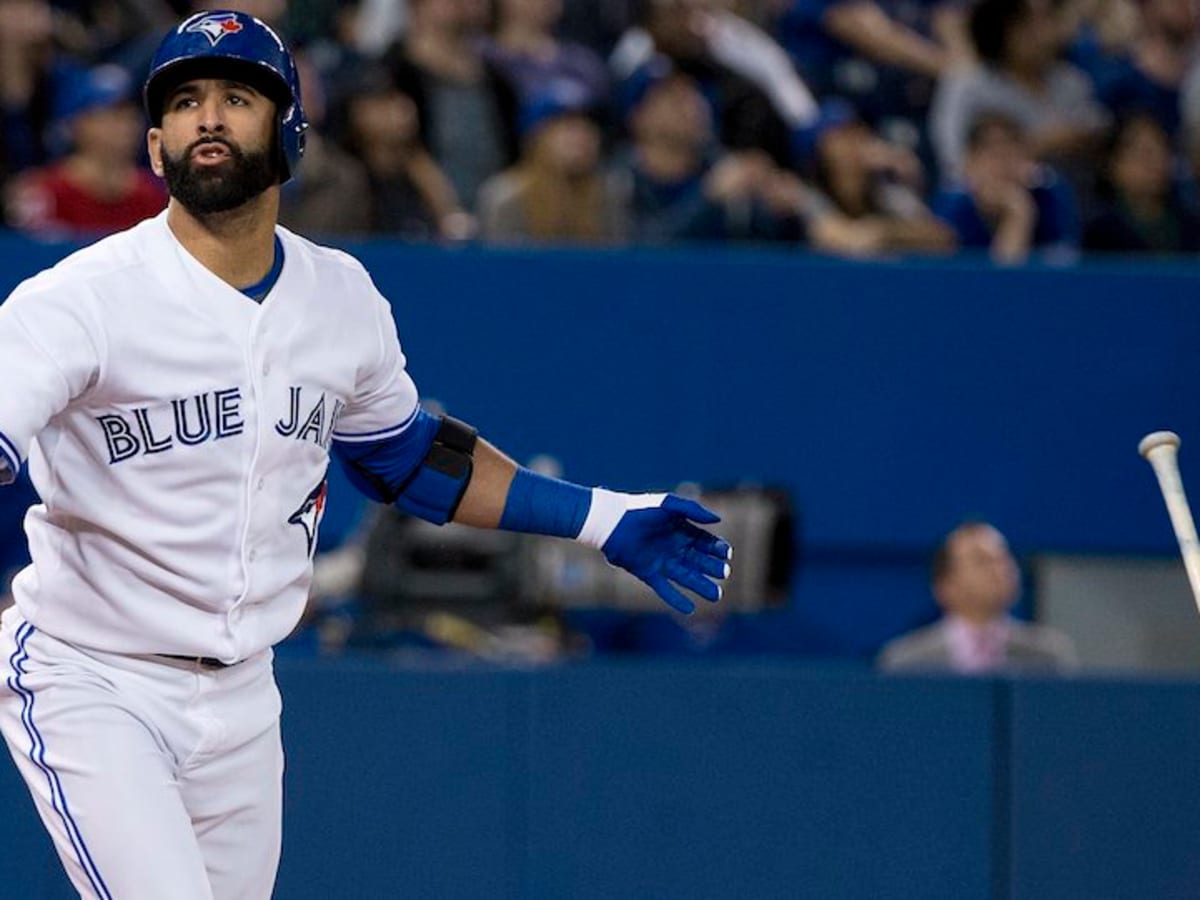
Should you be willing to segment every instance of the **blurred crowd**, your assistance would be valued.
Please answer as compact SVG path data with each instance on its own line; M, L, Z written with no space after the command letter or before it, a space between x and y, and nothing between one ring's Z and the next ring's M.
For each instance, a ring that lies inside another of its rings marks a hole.
M283 224L321 238L388 236L408 240L595 245L707 242L775 243L858 257L976 251L1001 262L1071 262L1084 253L1189 253L1200 247L1200 77L1195 0L360 0L258 0L234 4L274 25L297 49L305 107L311 122L306 160L283 194ZM0 171L6 227L40 238L84 239L126 227L163 207L163 187L144 167L144 127L137 93L159 36L182 15L209 5L173 0L0 0Z

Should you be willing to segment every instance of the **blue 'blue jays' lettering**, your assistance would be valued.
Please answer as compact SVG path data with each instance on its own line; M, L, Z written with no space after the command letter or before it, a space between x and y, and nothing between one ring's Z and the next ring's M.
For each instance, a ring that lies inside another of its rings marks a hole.
M287 418L278 420L274 426L277 433L284 437L293 437L302 441L310 440L314 443L326 449L330 446L336 422L345 406L340 400L334 399L332 409L328 411L327 396L321 391L319 398L301 420L302 398L302 387L293 385L289 390L289 409Z
M165 409L154 411L147 407L134 408L130 414L112 413L98 416L97 420L102 429L111 465L137 456L161 453L172 449L175 445L192 446L211 440L217 440L243 433L245 425L241 410L242 394L238 387L199 394L192 398L171 401L171 414L167 416Z

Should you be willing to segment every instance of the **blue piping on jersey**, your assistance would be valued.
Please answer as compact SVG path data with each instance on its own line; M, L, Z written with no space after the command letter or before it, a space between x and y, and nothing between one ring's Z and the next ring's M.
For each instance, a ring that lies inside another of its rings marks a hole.
M20 469L21 460L15 445L3 432L0 432L0 453L6 458L8 466L11 469L14 479Z
M408 428L416 419L423 409L418 405L404 421L396 425L375 431L362 433L350 434L335 431L333 436L336 440L348 442L358 442L375 441L398 434Z
M17 631L17 647L9 661L13 674L7 680L8 686L22 698L23 704L21 718L31 742L30 759L46 776L50 788L52 805L61 818L77 858L97 895L103 900L112 900L112 896L93 861L80 832L71 815L59 776L45 761L45 743L33 721L34 694L20 683L21 676L27 674L22 667L29 656L25 646L29 637L35 632L35 628L26 621Z

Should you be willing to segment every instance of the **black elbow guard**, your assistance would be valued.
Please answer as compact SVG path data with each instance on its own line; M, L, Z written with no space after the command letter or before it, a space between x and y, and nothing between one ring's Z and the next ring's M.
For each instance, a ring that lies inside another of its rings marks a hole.
M444 524L452 519L465 493L473 471L473 455L478 433L476 429L452 417L442 415L440 427L424 460L400 489L396 505L407 513L438 525Z

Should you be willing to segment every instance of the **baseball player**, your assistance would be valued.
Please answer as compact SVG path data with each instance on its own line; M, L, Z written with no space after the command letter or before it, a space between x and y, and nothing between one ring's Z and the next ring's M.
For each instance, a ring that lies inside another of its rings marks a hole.
M517 466L463 423L422 412L386 302L355 258L315 245L275 224L280 191L301 158L306 126L292 57L277 36L260 21L239 12L206 12L187 18L162 40L145 87L149 158L170 191L166 212L82 250L20 285L0 310L0 483L11 481L26 460L42 502L29 513L26 528L33 562L17 576L0 631L0 729L74 886L85 897L126 900L260 900L271 895L280 847L283 760L271 646L291 632L305 605L331 452L365 494L426 519L568 537L587 543L652 586L668 604L686 613L693 605L679 587L714 602L729 571L730 546L698 525L718 520L702 506L673 495L632 495L545 478Z

